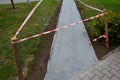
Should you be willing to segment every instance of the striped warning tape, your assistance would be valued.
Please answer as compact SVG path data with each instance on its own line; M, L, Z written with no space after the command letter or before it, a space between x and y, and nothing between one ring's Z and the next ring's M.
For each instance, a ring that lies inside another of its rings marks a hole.
M101 38L105 38L106 40L106 35L102 35L97 38L93 39L94 43L95 42Z
M35 11L37 7L41 4L43 0L40 0L32 10L28 15L24 21L21 25L20 27L15 34L13 38L16 38L17 36L20 32L29 19Z
M101 12L103 12L103 11L99 9L86 4L80 0L79 0L83 5L94 10Z
M106 45L107 48L109 48L108 37L108 35L102 35L97 38L93 39L93 42L95 42L99 40L101 38L103 38L107 41L105 45Z
M105 14L107 13L106 12L99 14L95 16L82 20L71 24L69 24L65 26L61 27L48 31L37 34L29 37L17 40L13 41L15 40L11 41L12 44L17 43L24 42L22 41L29 40L36 37L45 35L46 34L54 32L65 29L66 28L72 27L74 25L80 24L82 22L88 21L93 19L104 15Z

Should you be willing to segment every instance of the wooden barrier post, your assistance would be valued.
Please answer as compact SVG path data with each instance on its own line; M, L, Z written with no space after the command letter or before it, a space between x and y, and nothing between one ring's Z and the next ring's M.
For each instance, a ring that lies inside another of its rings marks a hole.
M104 14L104 19L105 31L106 41L105 39L106 43L107 44L105 44L108 49L109 47L109 40L108 27L108 21L107 14L107 10L105 9L103 10Z
M15 9L15 5L13 0L11 0L12 8Z
M19 54L18 43L12 43L13 48L14 56L15 63L17 72L18 80L23 80L22 69L20 63L20 58ZM16 41L18 39L12 39L12 42Z

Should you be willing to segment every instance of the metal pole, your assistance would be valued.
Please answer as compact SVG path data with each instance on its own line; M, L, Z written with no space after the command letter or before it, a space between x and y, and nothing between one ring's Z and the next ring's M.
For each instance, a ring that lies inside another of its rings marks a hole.
M14 56L15 63L18 77L19 80L23 80L22 69L20 63L20 59L18 47L18 43L13 43L12 46L13 46ZM14 39L14 41L15 41L15 40Z
M107 10L105 8L104 11L105 15L104 13L104 18L105 30L106 40L106 44L105 44L108 49L109 47L109 39L108 35L109 37L108 30L108 21L107 14Z
M29 0L27 0L27 4L29 5L30 4Z

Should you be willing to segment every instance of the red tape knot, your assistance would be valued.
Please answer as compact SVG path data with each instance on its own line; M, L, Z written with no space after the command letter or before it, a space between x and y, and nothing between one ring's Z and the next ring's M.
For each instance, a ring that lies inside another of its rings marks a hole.
M45 34L41 33L40 32L39 36L43 36Z
M53 33L51 32L55 32L55 30L51 30L50 32Z
M99 39L97 38L93 39L93 41L95 42Z

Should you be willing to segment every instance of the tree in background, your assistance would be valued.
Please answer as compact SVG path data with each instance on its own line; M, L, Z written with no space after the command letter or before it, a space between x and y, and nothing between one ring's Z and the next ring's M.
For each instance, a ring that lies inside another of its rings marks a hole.
M12 5L12 8L15 9L14 1L12 0L10 0Z

